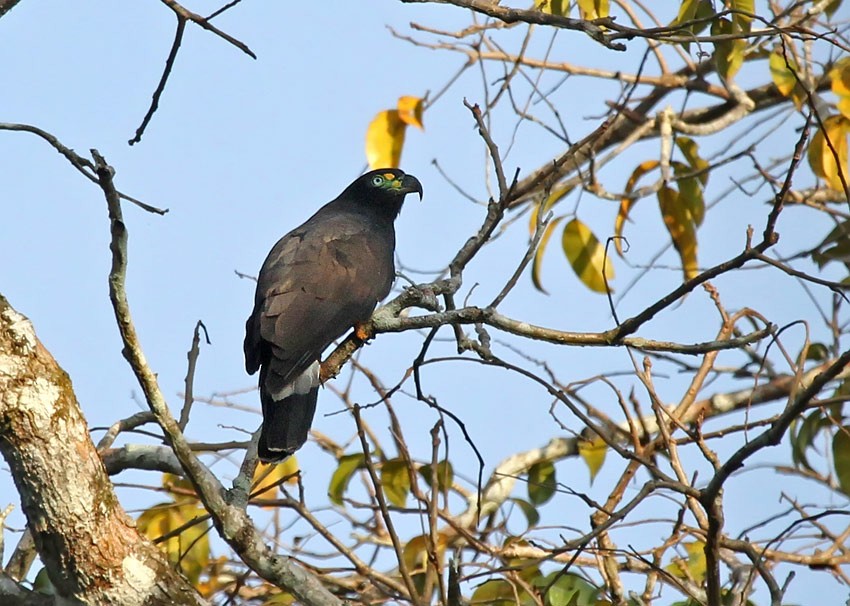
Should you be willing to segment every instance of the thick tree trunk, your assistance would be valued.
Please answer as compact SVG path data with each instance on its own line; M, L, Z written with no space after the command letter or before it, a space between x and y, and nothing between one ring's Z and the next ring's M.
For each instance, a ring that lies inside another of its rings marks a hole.
M186 579L172 568L158 549L138 533L133 522L122 509L91 439L68 376L39 341L29 320L17 312L0 295L0 451L10 467L38 551L58 595L70 601L94 605L206 604Z

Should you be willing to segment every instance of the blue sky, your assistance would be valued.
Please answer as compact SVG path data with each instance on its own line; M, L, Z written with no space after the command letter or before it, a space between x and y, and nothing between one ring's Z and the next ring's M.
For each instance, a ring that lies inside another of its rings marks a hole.
M209 33L190 25L160 108L139 145L126 145L146 110L172 40L175 19L161 3L23 1L0 22L0 121L36 124L82 154L94 146L116 167L116 184L125 193L171 211L162 218L125 206L130 236L129 297L147 356L176 410L194 323L202 319L213 343L203 348L194 389L200 396L252 387L255 381L244 373L241 342L254 286L234 273L256 273L271 244L345 187L365 167L363 136L376 111L394 106L397 97L439 90L465 61L463 57L415 47L392 37L386 26L410 34L410 21L454 31L468 25L467 13L448 7L377 0L367 3L244 3L216 20L218 26L247 43L260 58L255 61ZM0 292L34 323L40 338L70 375L89 424L102 427L139 410L136 384L120 353L121 346L107 297L108 229L105 204L99 191L43 142L28 134L0 132L0 147L4 176L0 183ZM462 100L484 103L481 81L496 82L501 72L491 67L483 78L477 68L468 71L425 115L425 132L409 131L401 165L424 183L425 201L409 200L397 224L399 260L410 268L439 270L480 223L485 209L461 197L438 173L433 160L477 200L486 200L484 149ZM490 470L504 457L563 434L549 416L550 399L539 388L497 370L451 362L425 371L425 388L464 420ZM533 291L527 274L502 307L503 313L532 322L575 331L599 331L613 325L606 303L579 284L554 245L542 270L549 297ZM778 325L810 314L808 296L798 284L775 273L750 271L716 281L729 308L753 305ZM721 198L700 232L702 265L711 265L740 251L748 222L761 229L768 190L749 196L737 190ZM523 217L470 265L461 298L486 305L510 276L528 244ZM643 329L641 336L686 342L710 340L718 329L717 317L708 298L699 291ZM577 349L525 343L528 354L547 359L564 383L632 366L625 351ZM559 110L574 141L599 124L600 99L616 97L616 85L573 79L558 91ZM361 360L391 385L399 379L420 349L420 335L384 335L363 351ZM189 437L206 441L243 438L238 428L255 429L259 416L198 405L188 429ZM560 33L555 49L565 60L635 70L641 54L603 52L574 32ZM636 264L648 260L667 239L653 203L637 205L627 231ZM559 146L539 128L524 122L518 129L505 166L531 170ZM631 315L680 282L677 260L670 250L660 263L670 267L643 280L621 301L620 317ZM395 401L415 457L428 458L434 413L403 395ZM755 470L729 482L730 527L744 526L753 520L734 514L750 507L761 483L776 482L772 472ZM623 466L611 457L592 488L583 465L574 459L559 466L562 481L602 499ZM780 223L783 253L825 224L813 211L789 208ZM611 230L616 204L585 197L566 203L604 239ZM331 460L310 444L298 455L315 502L322 503ZM322 416L340 407L327 389L321 398L315 427L341 441L352 435L353 421L348 415ZM628 152L625 160L602 170L612 190L623 185L634 164L658 152L651 142ZM663 398L677 399L687 379L662 366L656 381ZM457 470L474 476L473 456L454 430L451 447ZM514 120L505 108L496 113L495 137L505 151L511 144ZM750 168L737 164L715 177L708 199L718 200L735 173ZM792 116L775 137L780 149L791 149L800 119ZM124 503L131 510L150 502L149 496L128 490ZM594 387L589 392L616 416L610 393ZM763 461L788 460L786 445L764 455ZM14 501L9 475L0 474L0 493ZM367 416L386 437L384 415L376 409ZM619 284L626 284L636 272L618 262ZM359 379L357 393L363 403L376 399ZM806 596L804 579L792 583L792 596ZM568 522L586 528L587 512L579 511ZM239 404L257 405L254 393L234 397ZM434 352L452 356L452 342L440 342ZM837 584L825 579L819 587L842 596ZM804 335L797 329L789 348L796 353ZM843 505L839 497L820 495L819 501ZM582 428L564 412L560 415L576 432ZM220 474L230 478L235 468L221 463ZM553 510L547 523L568 523ZM215 3L201 2L191 8L202 13ZM811 327L816 336L826 336L816 319ZM638 382L626 378L618 385L625 390ZM19 527L23 519L17 511L10 523Z

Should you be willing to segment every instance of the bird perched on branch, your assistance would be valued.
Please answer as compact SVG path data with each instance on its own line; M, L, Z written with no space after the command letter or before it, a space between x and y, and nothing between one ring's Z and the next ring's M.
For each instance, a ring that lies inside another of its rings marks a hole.
M422 198L422 186L416 178L397 169L380 169L366 173L355 180L335 199L325 205L303 224L282 237L271 250L259 273L254 308L247 321L244 348L247 373L252 374L259 370L259 386L263 415L263 423L258 446L259 457L265 461L279 461L292 454L305 443L315 411L320 381L320 356L327 347L351 328L367 320L377 305L389 292L395 276L394 261L395 237L394 224L407 194L415 192Z

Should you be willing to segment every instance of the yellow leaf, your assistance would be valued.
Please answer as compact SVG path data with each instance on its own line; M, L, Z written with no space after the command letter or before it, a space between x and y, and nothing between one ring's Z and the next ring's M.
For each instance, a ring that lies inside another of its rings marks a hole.
M697 227L701 225L704 219L705 211L705 206L702 187L700 181L695 177L681 177L681 175L686 175L692 172L690 167L680 162L672 162L679 190L679 200L684 205L692 220Z
M208 514L205 509L194 504L178 505L172 502L156 505L145 511L138 518L137 527L140 532L152 540L156 540L183 527L181 532L159 543L159 547L164 550L172 563L179 564L184 574L193 584L197 584L201 574L208 564L210 555ZM195 519L198 523L190 524Z
M577 0L582 19L590 20L608 17L610 9L609 4L609 0Z
M284 481L290 484L297 484L297 473L299 470L299 465L295 456L290 456L285 460L276 464L269 464L260 462L257 466L254 473L251 493L255 496L266 499L272 499L277 496L279 484Z
M425 535L420 535L412 538L404 546L402 554L402 558L409 572L414 573L426 572L428 565L428 559L429 537ZM435 551L438 561L442 562L444 558L446 543L446 537L441 533L437 533L437 543Z
M614 271L610 256L606 258L604 248L596 237L584 223L577 219L573 219L565 226L562 236L562 247L573 269L582 282L594 292L606 293L606 279L610 282L614 277Z
M366 156L370 169L399 167L400 159L407 125L400 117L399 110L385 110L378 113L369 125L366 136Z
M673 243L681 259L685 280L691 279L698 274L696 228L690 211L679 197L679 192L667 186L662 186L657 195L662 216Z
M536 3L536 7L540 10L547 13L560 16L567 16L569 13L569 0L538 0Z
M769 67L774 84L783 96L789 96L794 87L797 83L797 79L794 74L798 71L796 64L788 52L787 61L783 52L782 47L778 46L771 54L769 60Z
M542 285L541 276L543 257L549 240L557 225L562 221L563 217L559 217L552 220L546 227L535 252L532 268L532 281L535 288L545 294L549 294Z
M197 501L197 497L195 493L194 487L188 479L169 473L164 473L162 477L162 485L174 498L182 503L186 503L192 501Z
M715 15L715 10L711 0L683 0L681 4L676 18L670 23L670 27L674 27L683 26L683 33L689 33L696 35L700 33L707 27L709 18ZM682 42L681 45L689 53L690 46L690 42Z
M733 20L739 31L747 32L751 32L751 23L753 18L751 15L755 14L754 0L731 0L731 9L738 12L733 13Z
M791 98L797 108L800 109L807 100L805 91L798 79L800 73L789 49L784 52L782 46L777 46L771 54L769 60L769 67L774 84L783 96Z
M850 57L845 57L835 64L828 74L831 81L831 85L832 91L838 98L837 106L840 113L845 117L850 118Z
M701 584L705 577L707 567L705 555L705 545L701 540L683 544L687 553L687 558L676 558L664 568L677 578L688 579Z
M684 0L680 6L677 16L670 25L672 27L678 26L693 20L696 14L700 1L701 0Z
M638 200L627 197L623 197L621 201L617 217L616 217L614 226L615 236L614 244L619 255L623 257L622 238L622 234L625 223L631 209ZM658 160L649 160L643 162L637 166L628 179L625 188L625 194L631 194L637 182L643 175L659 166Z
M744 53L746 42L742 39L733 39L729 40L719 40L714 43L715 50L714 55L718 73L725 81L731 82L743 63ZM730 35L742 33L737 25L725 18L717 19L712 25L711 30L712 36Z
M529 235L533 237L537 229L538 216L542 213L544 217L555 205L575 188L575 185L558 186L553 190L545 200L536 204L532 209L529 220Z
M848 176L848 149L847 136L850 131L850 120L840 115L828 117L824 122L823 128L818 130L812 139L808 152L809 163L814 173L825 180L828 187L840 191L844 191L844 182L850 183Z
M601 437L598 436L591 440L580 438L578 444L578 451L590 471L590 480L591 484L604 463L608 446Z
M405 123L416 127L424 131L423 116L423 99L415 96L403 96L399 98L397 107L400 119Z

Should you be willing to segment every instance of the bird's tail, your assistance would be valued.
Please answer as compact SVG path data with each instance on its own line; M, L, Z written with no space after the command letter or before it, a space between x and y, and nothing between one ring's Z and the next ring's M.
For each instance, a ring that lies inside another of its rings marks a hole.
M267 462L281 461L291 455L306 442L315 412L318 395L318 386L310 388L305 394L293 393L280 400L275 401L261 383L260 392L264 419L258 444L258 455L261 460Z

